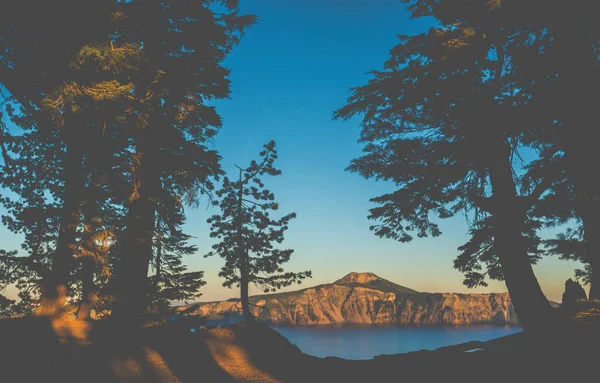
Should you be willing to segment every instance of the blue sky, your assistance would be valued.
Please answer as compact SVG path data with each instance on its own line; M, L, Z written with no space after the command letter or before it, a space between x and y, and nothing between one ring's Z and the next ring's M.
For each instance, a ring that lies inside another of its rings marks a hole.
M507 291L503 283L491 283L489 288L470 290L462 285L462 275L451 267L457 248L467 240L467 226L462 217L441 221L442 236L435 239L416 240L408 245L377 238L368 229L372 223L367 220L370 198L391 190L393 185L367 180L344 170L352 159L360 155L362 146L357 142L359 131L359 118L348 121L331 121L332 111L344 105L350 87L364 84L369 78L368 71L382 68L390 50L397 42L396 34L413 34L425 31L431 24L430 20L412 20L399 0L346 1L334 0L241 0L242 13L257 14L261 19L247 33L225 64L231 69L232 91L230 100L218 101L217 107L224 120L223 128L214 141L214 147L222 153L224 170L233 171L236 165L243 166L256 157L264 143L275 139L279 150L277 165L284 173L280 176L264 180L280 203L282 213L297 212L298 218L291 222L284 245L295 250L292 260L285 266L286 270L313 270L313 277L300 287L330 282L352 271L370 271L392 281L420 291L441 292L470 292ZM200 249L197 255L185 259L192 270L205 270L207 283L202 300L215 300L238 296L237 290L221 287L222 280L217 275L223 261L218 257L204 258L212 243L206 219L215 212L205 200L199 209L189 210L186 229ZM535 269L544 290L550 299L560 301L565 279L572 277L575 264L548 257ZM2 249L18 248L20 239L0 228Z

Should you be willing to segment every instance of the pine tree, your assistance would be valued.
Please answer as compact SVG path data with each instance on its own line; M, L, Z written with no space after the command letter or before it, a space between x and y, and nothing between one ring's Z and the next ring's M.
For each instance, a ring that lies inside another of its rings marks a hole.
M527 31L545 36L542 43L538 44L539 59L528 62L528 73L535 77L535 86L531 90L532 98L548 120L558 121L558 125L543 137L544 143L552 145L554 150L562 154L562 163L571 193L570 198L575 218L582 227L580 239L585 247L579 259L586 261L590 273L590 298L600 299L600 193L600 180L586 170L599 161L596 145L596 112L598 101L594 95L600 81L600 61L597 54L600 43L599 22L595 16L600 10L598 2L578 0L570 2L549 2L533 1L520 4L524 25L528 26Z
M552 189L535 203L534 219L549 227L567 225L566 230L554 239L543 241L548 247L546 252L568 260L578 260L584 262L584 268L575 273L590 282L590 297L600 297L600 270L600 253L600 210L598 202L600 195L600 182L585 169L598 160L595 144L595 112L597 101L593 95L600 79L600 69L597 50L600 45L599 21L592 16L600 11L598 2L579 1L565 2L548 2L533 0L525 2L499 1L494 6L511 16L497 20L498 24L511 29L511 39L519 43L511 45L510 61L513 73L511 77L521 92L528 95L528 113L521 113L519 122L528 129L535 128L535 133L528 143L538 151L540 159L530 168L522 186L526 189L537 183Z
M185 221L183 206L176 198L161 198L162 203L158 208L158 216L154 238L152 266L154 273L150 278L149 301L154 304L159 314L170 313L170 302L177 301L187 302L201 296L199 289L207 283L203 279L204 271L188 271L182 261L182 257L192 255L198 251L197 247L188 243L191 236L182 232L181 227Z
M162 197L175 198L193 205L201 194L211 192L211 179L220 173L218 153L207 148L207 143L222 123L213 106L206 105L208 100L227 97L229 92L228 70L222 67L222 61L237 43L242 32L256 18L237 14L237 3L214 1L191 3L179 0L118 2L111 0L95 2L94 6L72 1L51 5L45 1L23 1L0 16L3 49L0 55L0 78L3 86L8 89L7 108L17 104L20 110L9 117L26 132L19 136L12 136L2 129L2 141L5 175L2 185L20 195L18 200L2 199L12 214L6 218L15 230L30 230L20 219L21 211L52 211L59 225L52 227L55 240L47 243L42 269L36 270L42 288L40 312L51 315L63 308L67 297L77 295L81 290L98 289L107 302L114 301L109 295L116 295L113 313L124 320L139 321L147 304L148 270L154 249L152 239L158 231L156 224ZM109 273L104 273L83 254L96 252L93 238L113 226L120 204L126 208L126 215L114 234L117 245L110 250ZM86 176L86 170L104 174L103 179L91 181ZM93 273L97 279L116 278L103 287L94 285ZM28 182L26 175L45 173L45 178ZM98 184L101 194L88 190L93 183ZM76 279L84 275L86 284ZM23 198L23 193L31 194L29 199ZM171 235L185 239L181 233ZM198 284L183 280L190 286Z
M224 286L229 287L235 286L240 287L240 292L243 316L248 321L252 319L249 301L249 284L253 283L264 292L270 292L295 283L300 283L303 279L311 277L311 271L297 272L284 272L281 265L289 260L293 252L293 249L278 249L273 246L282 242L290 220L296 217L295 213L287 214L276 220L271 217L272 212L279 209L279 204L275 200L274 194L267 189L261 179L264 176L276 176L282 173L272 165L278 154L273 141L265 145L258 161L254 161L246 168L239 168L239 175L236 182L225 176L222 187L217 193L219 200L212 202L222 210L220 214L212 216L208 221L211 225L211 237L219 240L206 256L218 255L225 259L225 264L218 275L225 278Z
M528 219L531 209L552 183L546 180L522 194L513 165L513 155L530 142L536 125L522 125L538 111L529 102L528 85L534 80L522 75L513 59L518 49L530 49L539 42L533 34L527 39L517 32L520 26L511 21L513 8L502 6L501 2L481 2L459 1L450 3L418 0L409 2L414 16L434 16L440 24L426 33L414 36L400 36L400 43L393 49L383 71L373 72L373 78L367 85L354 89L347 105L335 113L337 118L347 118L363 112L361 140L365 143L365 155L353 162L349 169L366 177L390 180L398 186L398 191L372 199L379 205L371 210L370 218L382 221L372 227L376 235L406 242L416 237L439 236L441 232L432 217L446 218L464 212L474 216L473 238L463 249L459 262L468 261L466 271L478 271L479 261L489 262L492 278L504 278L524 329L536 330L551 327L553 320L552 309L542 291L531 266L539 257L535 222ZM478 275L468 275L477 284Z
M121 255L116 275L114 317L124 323L134 324L140 321L147 303L148 274L154 252L154 239L157 233L158 206L162 195L175 195L182 201L193 202L202 194L209 192L212 187L211 179L220 174L219 157L215 150L208 150L207 143L221 126L221 120L214 107L207 104L209 100L227 97L229 93L228 70L222 66L223 60L237 43L243 30L254 22L254 16L238 16L237 2L206 1L192 3L180 0L159 1L145 0L121 4L127 25L122 28L116 41L135 42L141 46L148 61L147 72L136 85L143 93L136 108L136 124L132 126L133 160L131 170L132 183L126 205L125 229L121 236ZM218 3L225 5L221 14L213 6Z
M10 113L11 120L25 132L12 138L10 144L14 157L5 156L5 165L11 175L3 178L3 185L21 197L16 204L6 198L5 204L12 205L12 217L7 218L16 229L29 230L20 218L21 212L40 211L49 212L47 205L59 205L52 216L58 216L58 227L54 227L57 241L48 243L49 264L46 270L39 269L41 302L38 312L45 315L59 315L64 308L72 283L73 262L78 239L77 227L81 222L81 196L84 195L86 150L97 143L89 140L94 132L101 131L112 138L111 129L115 124L115 114L123 115L122 101L127 99L130 86L122 75L130 64L130 56L137 57L138 48L128 45L116 47L107 40L115 28L113 14L118 3L109 0L97 2L92 6L70 1L53 5L38 1L25 1L3 14L0 24L7 32L6 47L1 58L2 83L10 93L8 101L21 109ZM27 180L34 174L41 176L34 181ZM78 14L77 18L70 17L74 13ZM81 34L72 32L81 29Z
M96 161L103 160L92 155L93 151L89 146L101 144L87 140L92 135L103 135L112 143L130 108L131 95L135 88L129 76L141 62L141 51L136 45L125 45L117 48L110 42L93 45L86 45L79 51L71 65L74 71L73 78L79 77L79 81L66 82L43 100L43 105L51 114L65 148L62 172L64 189L61 198L63 202L60 231L49 277L42 282L42 302L39 310L41 314L52 315L64 305L67 294L73 259L76 254L78 239L77 229L82 220L83 196L87 193L90 197L93 193L86 191L85 161L91 159ZM88 201L87 213L93 212L96 201ZM115 145L108 144L109 150L115 150ZM108 151L104 156L111 157L113 152Z
M60 203L53 198L62 192L62 187L55 172L59 163L59 152L47 148L61 147L54 136L48 136L43 139L33 132L25 131L21 136L5 134L2 141L3 163L0 172L0 183L7 193L0 200L6 212L2 217L2 222L10 232L24 236L24 241L21 246L26 255L19 255L17 250L0 251L0 286L4 288L12 284L19 289L24 313L31 313L39 296L39 282L49 274L57 238L60 219ZM7 108L13 121L26 122L27 118L20 119L7 104Z

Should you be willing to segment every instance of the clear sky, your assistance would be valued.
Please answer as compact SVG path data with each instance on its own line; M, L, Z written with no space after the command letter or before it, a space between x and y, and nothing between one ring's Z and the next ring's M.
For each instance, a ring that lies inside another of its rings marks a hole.
M217 102L218 109L224 120L224 127L214 141L214 147L222 153L224 170L233 171L236 165L243 166L256 157L264 143L275 139L279 150L279 159L275 164L283 171L283 175L263 180L275 193L283 213L296 212L299 217L291 222L284 245L295 250L292 260L284 266L289 271L312 270L314 277L299 287L331 282L352 271L369 271L397 283L420 291L437 292L506 292L504 283L491 283L489 288L468 289L462 285L462 275L451 267L457 248L467 240L467 226L462 217L441 221L442 237L417 240L407 244L376 238L368 228L372 223L367 218L370 198L392 190L393 185L367 180L344 170L352 159L360 155L362 146L357 142L359 131L359 119L347 121L331 121L332 111L344 105L350 87L364 84L369 78L368 71L382 68L390 50L397 42L396 34L416 34L428 29L432 20L411 19L403 4L396 0L240 0L242 13L257 14L261 19L247 33L225 63L231 70L232 90L231 99ZM201 300L218 300L238 296L238 290L221 287L222 279L217 275L223 261L220 257L204 258L212 243L206 219L215 212L205 200L200 208L188 211L187 232L194 236L200 252L184 260L192 270L205 270L207 282ZM574 263L547 257L534 269L549 299L560 302L565 280L573 276ZM20 239L0 227L0 246L5 249L18 249Z

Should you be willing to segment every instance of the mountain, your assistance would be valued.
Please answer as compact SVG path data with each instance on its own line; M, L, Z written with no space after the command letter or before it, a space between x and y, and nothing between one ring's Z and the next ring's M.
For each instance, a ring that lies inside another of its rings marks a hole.
M330 284L325 284L296 291L253 296L250 300L253 314L263 321L279 325L306 325L347 323L370 324L430 325L508 324L517 325L518 321L508 293L474 294L434 293L422 293L386 280L372 273L359 273L353 272ZM186 311L214 319L223 318L239 315L242 306L237 299L218 302L198 303L187 307Z
M362 287L387 292L392 292L398 294L417 293L417 291L391 282L379 277L371 272L363 273L351 272L342 278L334 282L333 284L342 285L353 287Z

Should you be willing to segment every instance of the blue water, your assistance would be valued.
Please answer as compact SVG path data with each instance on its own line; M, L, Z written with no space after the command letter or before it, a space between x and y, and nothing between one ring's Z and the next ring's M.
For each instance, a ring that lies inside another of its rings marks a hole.
M335 356L347 359L370 359L377 355L403 353L425 349L431 350L441 347L473 341L485 341L523 331L521 328L505 326L482 326L460 327L426 328L392 327L358 326L328 326L278 327L273 328L299 347L302 352L319 357Z

